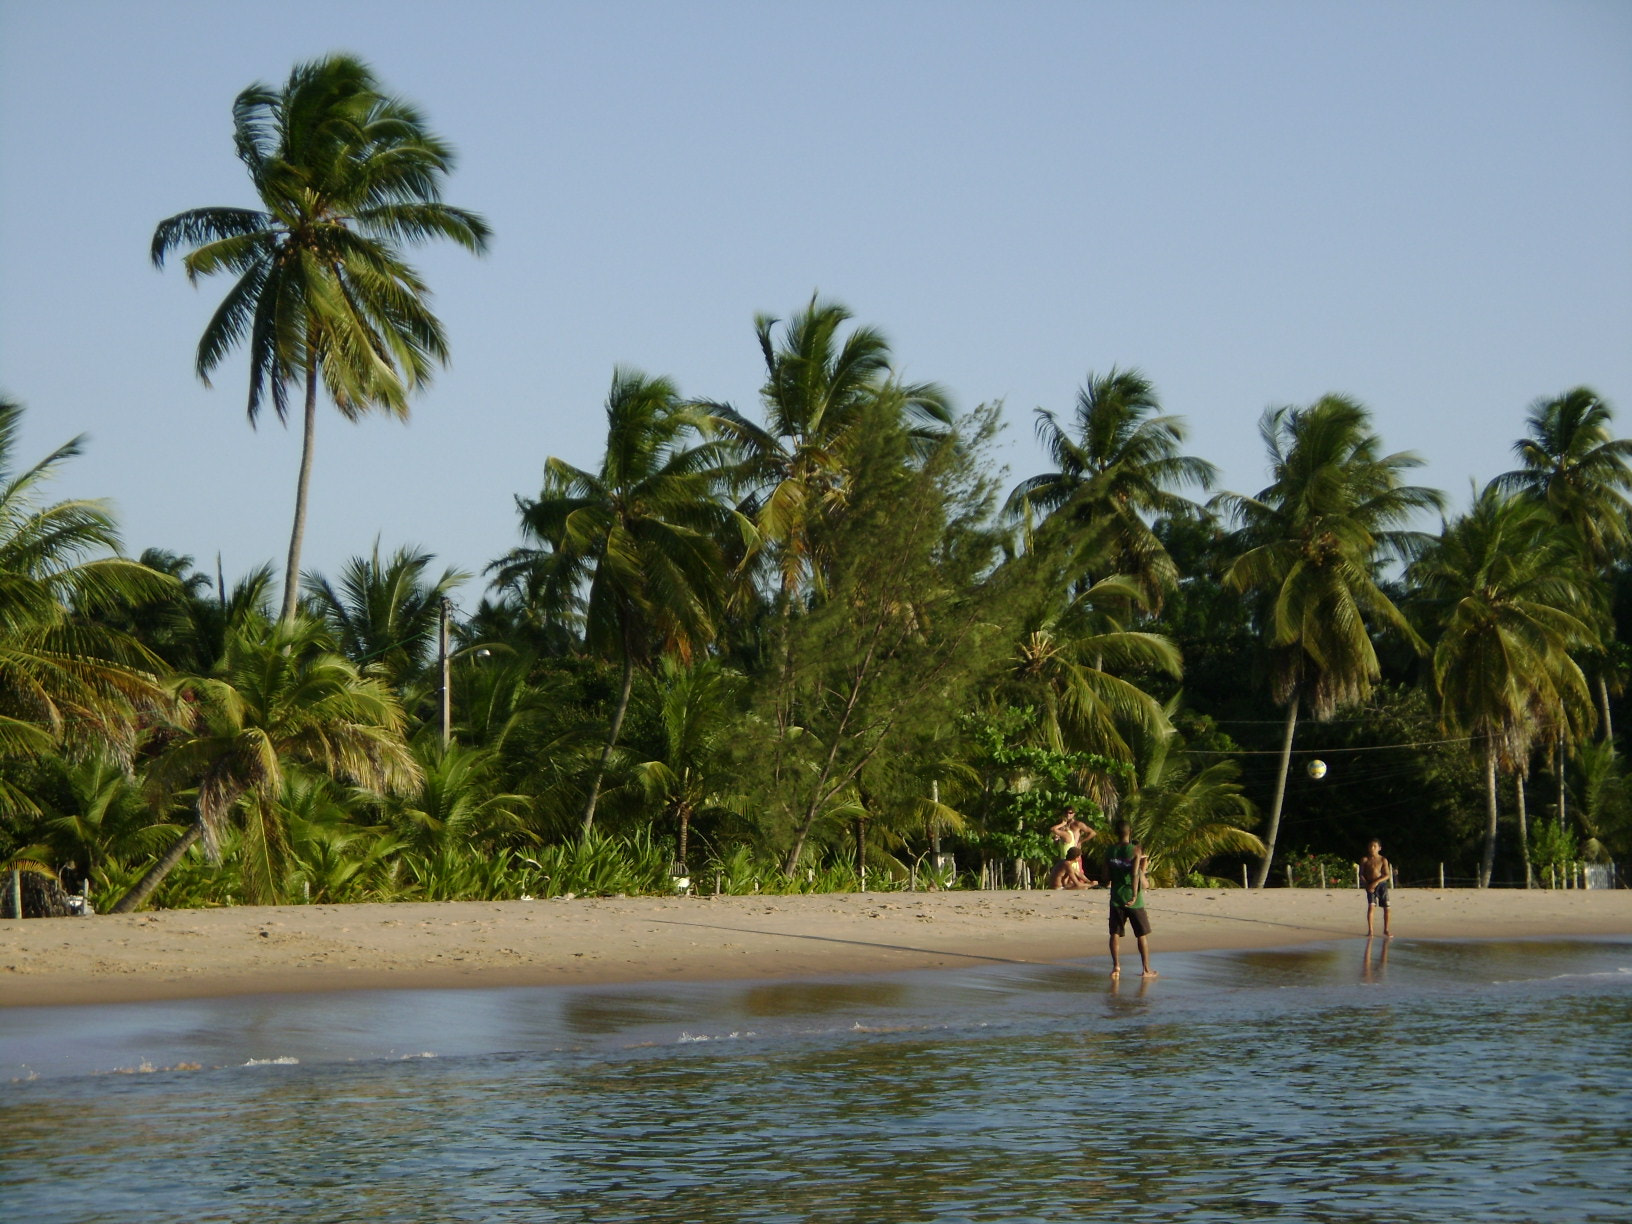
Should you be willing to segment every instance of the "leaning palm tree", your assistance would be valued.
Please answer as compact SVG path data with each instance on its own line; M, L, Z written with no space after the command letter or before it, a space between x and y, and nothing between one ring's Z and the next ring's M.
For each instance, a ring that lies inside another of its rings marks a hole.
M1513 444L1522 466L1496 478L1497 487L1521 493L1545 504L1556 519L1575 535L1584 561L1597 575L1604 575L1632 551L1632 440L1614 437L1611 407L1589 388L1579 386L1557 397L1535 401L1527 415L1527 436ZM1607 743L1614 737L1610 717L1608 676L1600 669L1597 676L1601 733Z
M943 435L952 413L945 392L933 384L902 384L891 376L889 343L876 328L859 326L843 331L852 316L845 307L813 297L807 307L786 324L779 344L774 332L779 320L763 314L755 319L755 331L767 372L761 395L766 424L754 424L728 405L710 404L719 429L739 447L743 458L734 478L747 495L740 509L756 528L748 549L752 557L769 559L784 606L803 590L821 594L827 577L826 525L848 502L853 451L870 409L884 399L893 402L916 444L922 446Z
M524 536L534 545L517 549L491 567L501 587L544 591L565 604L583 593L585 644L591 651L621 664L621 681L606 740L581 814L582 835L590 833L603 779L616 748L637 672L656 655L671 652L684 660L713 639L726 582L721 540L734 516L724 500L722 443L699 438L709 421L703 412L682 402L672 382L621 369L615 372L606 407L608 430L605 455L598 472L577 468L554 456L548 460L539 498L518 500Z
M1497 775L1507 769L1523 777L1534 742L1560 732L1578 736L1591 720L1591 701L1585 677L1569 652L1593 637L1596 595L1588 572L1577 563L1572 541L1554 524L1542 504L1532 499L1508 496L1493 481L1467 515L1446 527L1439 540L1412 565L1408 577L1426 617L1439 635L1432 657L1434 684L1446 728L1474 738L1483 752L1486 780L1487 822L1477 883L1487 887L1493 871L1498 829Z
M1304 408L1284 407L1267 411L1259 428L1270 458L1272 483L1254 497L1222 493L1215 501L1239 522L1241 550L1224 577L1227 588L1261 594L1260 627L1270 658L1272 695L1286 710L1285 731L1265 842L1254 886L1263 888L1273 861L1295 730L1301 708L1325 721L1340 707L1365 699L1380 674L1370 626L1391 626L1421 650L1423 643L1378 582L1377 568L1385 558L1411 556L1427 538L1402 526L1415 514L1441 505L1438 491L1401 484L1401 473L1422 461L1408 453L1384 454L1365 407L1335 394Z
M341 414L351 421L376 408L406 420L409 397L448 356L443 326L427 307L428 288L402 255L402 248L443 237L479 254L490 233L483 218L440 201L441 184L455 161L450 147L429 131L415 107L382 93L369 67L351 56L335 55L296 66L282 90L258 83L239 93L233 108L236 147L262 208L195 208L164 220L155 229L150 252L156 266L178 248L191 247L182 262L190 281L221 272L238 278L210 321L198 346L196 372L205 381L228 353L243 343L249 349L250 379L247 412L253 426L268 397L281 423L287 419L291 385L304 387L303 443L281 618L295 615L320 381Z
M119 538L111 512L103 502L75 499L44 504L41 491L66 461L81 453L82 439L75 438L26 469L13 466L24 409L14 402L0 400L0 758L34 758L69 743L107 750L126 761L134 746L141 711L159 704L158 661L127 634L106 626L104 614L175 594L180 586L170 577L118 555ZM0 770L0 814L8 809L35 810L35 804Z
M320 622L299 615L292 621L247 626L233 634L222 659L209 677L183 678L177 683L186 716L148 775L152 786L195 790L193 817L183 833L111 912L129 912L141 906L192 846L201 840L213 858L219 835L236 812L244 825L245 883L253 898L275 898L279 891L277 868L286 844L278 798L290 768L303 767L380 792L401 789L416 783L420 772L403 737L404 713L382 681L365 676L339 652Z
M1090 375L1079 393L1069 428L1051 412L1037 408L1036 433L1055 469L1023 480L1010 495L1006 508L1012 517L1058 517L1069 523L1076 550L1086 565L1098 567L1099 574L1118 573L1135 577L1147 603L1159 610L1162 595L1178 582L1177 568L1148 522L1154 517L1183 518L1199 515L1199 508L1176 491L1188 485L1210 488L1218 472L1210 462L1180 453L1186 432L1181 418L1163 414L1152 384L1138 371L1113 369L1105 376Z

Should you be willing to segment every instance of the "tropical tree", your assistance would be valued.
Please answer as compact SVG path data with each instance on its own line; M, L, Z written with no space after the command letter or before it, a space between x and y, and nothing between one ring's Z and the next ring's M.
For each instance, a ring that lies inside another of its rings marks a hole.
M663 656L657 669L658 707L662 733L662 756L639 764L636 773L648 797L660 804L665 816L673 819L677 835L676 862L686 864L692 819L717 799L723 779L726 742L744 685L744 677L707 657L687 663L673 656Z
M318 575L307 575L306 586L314 610L326 621L344 653L361 667L372 667L398 689L429 663L442 613L443 601L468 575L450 568L433 580L427 576L434 556L404 546L382 561L377 539L370 557L353 557L343 568L336 585Z
M1180 453L1187 432L1181 418L1162 413L1153 385L1138 371L1113 369L1104 376L1090 375L1079 392L1069 427L1046 409L1036 409L1036 435L1056 469L1024 479L1010 495L1005 510L1014 518L1059 516L1072 526L1068 535L1082 564L1102 576L1114 573L1133 576L1148 604L1159 610L1163 595L1177 584L1179 573L1149 521L1159 517L1182 519L1199 516L1199 507L1175 491L1188 485L1211 488L1218 471L1210 462Z
M1592 638L1595 594L1589 573L1577 563L1572 541L1557 528L1540 501L1505 495L1494 482L1484 490L1468 514L1445 528L1438 541L1412 565L1408 577L1426 617L1439 635L1432 656L1433 678L1445 727L1475 739L1484 757L1487 817L1478 886L1488 886L1493 872L1498 830L1497 773L1508 769L1520 776L1519 797L1533 744L1557 731L1576 736L1592 719L1587 680L1569 652ZM1529 854L1521 809L1521 853Z
M472 845L489 848L508 841L529 840L525 830L526 798L497 790L494 750L451 743L444 745L437 736L420 735L412 745L418 769L417 784L385 799L383 806L386 821L406 845L419 853L469 854Z
M1556 519L1575 535L1584 562L1598 575L1605 576L1613 564L1632 553L1632 439L1614 438L1611 407L1589 388L1579 386L1559 396L1537 400L1527 414L1526 436L1513 445L1522 467L1495 478L1498 488L1520 492L1545 504ZM1606 668L1599 669L1597 679L1602 733L1606 743L1613 739Z
M1410 453L1384 454L1366 409L1351 399L1330 395L1305 408L1281 407L1265 413L1259 428L1270 459L1272 483L1254 497L1230 493L1214 499L1238 522L1240 552L1224 575L1227 588L1261 594L1260 629L1269 657L1272 696L1286 708L1285 732L1265 840L1254 886L1262 889L1272 866L1297 720L1302 708L1324 722L1342 706L1363 700L1381 674L1370 626L1393 628L1420 650L1425 646L1378 581L1378 566L1386 559L1407 557L1419 549L1426 537L1402 527L1414 515L1442 504L1438 491L1402 484L1401 474L1422 462Z
M1123 622L1122 610L1143 605L1143 592L1131 577L1103 578L1060 605L1057 587L1044 591L1044 599L1021 621L1021 633L994 699L1000 703L1035 707L1045 746L1056 751L1086 751L1133 764L1137 744L1172 732L1160 702L1119 672L1156 672L1179 678L1183 665L1175 646L1162 635L1128 629ZM1098 794L1099 802L1110 803L1112 795Z
M166 597L180 589L172 578L118 555L119 537L110 509L100 501L75 499L42 504L42 488L65 462L81 453L83 439L75 438L28 468L16 468L15 454L23 416L22 406L0 398L0 758L33 759L67 744L104 748L127 760L135 745L140 713L159 704L158 660L125 633L106 622L126 615L132 605ZM35 811L35 804L6 772L0 772L0 811Z
M1181 884L1213 857L1224 854L1266 855L1267 847L1249 828L1257 821L1257 810L1240 788L1238 763L1226 759L1200 765L1190 759L1178 734L1174 732L1158 745L1145 766L1141 787L1128 799L1121 813L1132 823L1136 838L1151 856L1151 881L1164 887Z
M608 428L606 450L599 470L591 472L552 456L546 464L542 491L537 499L518 499L523 535L534 545L515 550L493 566L500 586L538 590L560 604L584 599L585 646L591 651L621 664L621 681L604 746L582 810L582 834L591 830L602 782L618 742L637 671L665 652L686 660L713 639L727 585L721 540L733 520L722 486L725 453L720 442L702 436L710 421L704 412L682 402L672 382L621 369L615 372L606 405Z
M287 621L296 612L320 381L341 414L351 421L375 409L406 420L409 394L426 383L434 366L447 360L445 330L429 308L427 286L403 258L403 248L441 238L481 253L490 233L483 218L441 202L441 185L454 164L452 149L430 131L414 106L382 93L371 70L353 56L334 55L295 66L282 90L258 83L239 93L233 108L235 144L262 207L189 209L159 223L150 254L157 267L175 250L190 247L182 262L190 281L222 272L238 278L208 324L198 346L196 372L205 382L228 353L241 344L249 348L250 377L247 412L253 426L268 397L281 423L288 418L290 386L304 387L303 442L281 617Z
M183 833L111 912L129 912L141 906L192 846L203 838L208 853L215 858L217 838L235 812L242 818L245 886L255 898L273 898L279 893L279 867L287 844L278 800L290 768L303 768L381 792L403 789L418 781L419 769L402 736L404 720L400 706L384 682L364 675L337 650L322 623L299 615L292 621L247 626L230 637L227 650L211 676L180 679L178 695L187 714L149 773L151 785L174 790L196 788L192 819Z
M861 325L843 331L852 316L844 306L813 297L807 307L786 324L779 343L775 333L778 319L765 315L756 316L755 331L767 372L760 396L766 424L754 424L728 405L709 404L721 430L739 446L742 458L734 478L747 495L740 508L755 528L749 548L752 557L769 561L776 575L776 587L785 603L807 589L819 595L825 589L832 552L828 538L832 522L848 503L859 433L873 405L887 398L894 406L920 452L942 434L952 417L945 391L931 383L903 384L891 377L889 344L879 330Z
M1006 624L1015 613L1017 572L997 565L1003 536L991 523L996 504L990 482L976 475L974 458L996 422L987 409L958 424L925 455L898 405L882 399L869 408L855 445L846 511L830 525L832 549L825 598L811 600L799 614L777 618L767 656L777 661L758 685L739 742L745 799L784 840L783 871L792 872L819 823L852 818L867 805L858 789L869 766L889 755L927 758L938 751L942 728L970 706L1001 664Z

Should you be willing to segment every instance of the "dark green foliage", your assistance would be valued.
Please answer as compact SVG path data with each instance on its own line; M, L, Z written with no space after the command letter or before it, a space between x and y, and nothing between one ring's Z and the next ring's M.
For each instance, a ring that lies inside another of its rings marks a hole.
M859 799L854 789L871 761L891 754L913 755L974 701L979 681L991 675L1001 657L1003 616L1015 583L996 563L998 538L990 525L993 498L974 460L991 427L990 414L978 414L923 455L897 404L887 401L875 406L853 454L844 512L830 525L832 550L824 597L781 619L770 655L778 664L760 688L742 739L744 786L752 805L765 812L772 832L787 840L786 869L792 872L817 824L840 817Z

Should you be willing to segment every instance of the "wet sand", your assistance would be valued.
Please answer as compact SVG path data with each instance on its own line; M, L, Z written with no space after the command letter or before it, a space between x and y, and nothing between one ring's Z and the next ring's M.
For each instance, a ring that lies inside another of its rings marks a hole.
M248 907L0 922L0 1006L54 1005L334 989L470 987L807 977L1005 963L1045 963L1106 957L1106 893L1100 890L846 894L791 896L565 899L533 901ZM1356 889L1170 890L1151 891L1152 949L1158 971L1162 952L1279 947L1365 935L1365 899ZM1501 939L1547 936L1632 935L1632 891L1410 890L1395 894L1395 937Z

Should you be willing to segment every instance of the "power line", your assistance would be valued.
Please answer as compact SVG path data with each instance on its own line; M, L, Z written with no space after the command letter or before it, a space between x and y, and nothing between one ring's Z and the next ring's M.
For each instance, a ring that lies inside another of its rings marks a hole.
M1412 741L1390 744L1355 747L1292 748L1291 755L1333 755L1341 753L1352 754L1383 751L1401 748L1412 748L1473 743L1484 737L1464 737L1427 741ZM1194 755L1212 755L1228 757L1241 756L1281 756L1281 749L1252 750L1214 750L1185 748L1185 752Z

